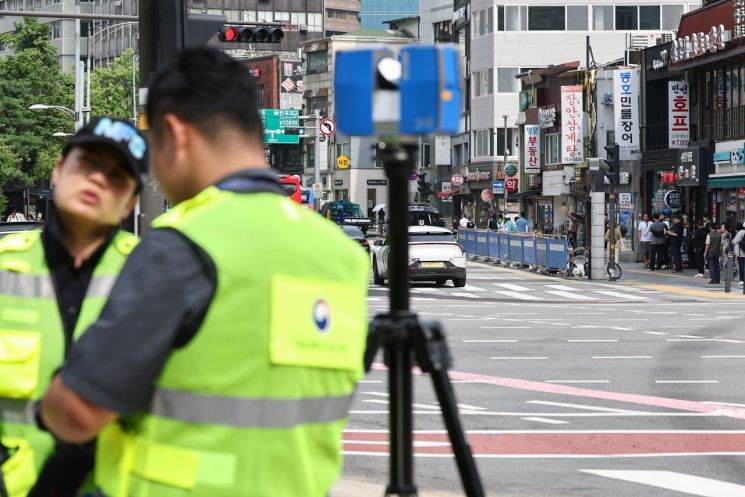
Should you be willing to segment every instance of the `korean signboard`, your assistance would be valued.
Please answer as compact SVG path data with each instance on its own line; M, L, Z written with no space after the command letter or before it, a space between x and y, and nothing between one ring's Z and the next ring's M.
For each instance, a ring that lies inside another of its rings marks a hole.
M734 9L733 13L734 23L734 31L732 37L734 39L739 39L745 37L745 0L734 0Z
M525 133L524 146L525 152L524 161L526 173L536 173L540 172L540 127L537 125L524 125Z
M688 146L689 136L689 109L688 84L683 81L668 81L668 87L669 103L668 107L669 111L669 149L684 148Z
M556 109L552 107L547 108L542 108L538 109L539 121L540 128L544 129L554 127L556 119Z
M583 134L582 121L583 117L582 110L583 106L582 93L582 86L576 85L571 86L561 86L561 162L567 164L575 163L583 161Z
M614 71L614 116L616 125L615 132L615 139L621 150L634 151L639 151L639 129L638 108L639 86L639 75L636 70L628 69Z

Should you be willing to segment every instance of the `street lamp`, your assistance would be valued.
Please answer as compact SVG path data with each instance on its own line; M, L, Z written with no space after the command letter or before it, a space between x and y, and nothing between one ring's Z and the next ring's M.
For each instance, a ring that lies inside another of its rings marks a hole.
M29 110L46 110L53 109L62 111L66 113L75 120L77 120L76 112L66 107L62 106L49 105L41 104L34 104L29 107Z

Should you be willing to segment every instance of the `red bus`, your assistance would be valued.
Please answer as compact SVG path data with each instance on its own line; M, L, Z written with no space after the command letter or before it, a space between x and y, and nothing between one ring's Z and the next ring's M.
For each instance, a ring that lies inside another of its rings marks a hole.
M279 177L287 196L299 204L302 204L302 189L300 179L297 175L283 175Z

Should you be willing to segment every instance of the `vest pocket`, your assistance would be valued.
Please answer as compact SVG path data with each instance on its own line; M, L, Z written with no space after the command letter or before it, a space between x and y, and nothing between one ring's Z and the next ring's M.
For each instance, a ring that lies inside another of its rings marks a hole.
M41 352L41 333L37 332L6 330L0 329L0 397L30 399L35 397L38 385L39 375L39 367Z
M7 488L9 497L21 497L26 496L31 489L37 478L33 449L27 441L21 438L9 437L1 437L0 442L9 450L10 456L2 465L1 469Z

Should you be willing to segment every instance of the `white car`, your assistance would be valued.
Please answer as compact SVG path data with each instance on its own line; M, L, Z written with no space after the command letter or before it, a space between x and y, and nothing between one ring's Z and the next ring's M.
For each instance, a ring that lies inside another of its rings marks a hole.
M433 281L438 285L444 285L447 280L452 280L455 287L464 287L466 283L466 255L464 249L456 241L453 235L448 229L434 226L409 226L409 273L412 281ZM375 285L383 285L388 276L388 261L390 250L389 239L375 241L373 248L373 277Z

